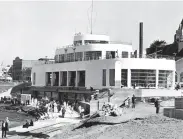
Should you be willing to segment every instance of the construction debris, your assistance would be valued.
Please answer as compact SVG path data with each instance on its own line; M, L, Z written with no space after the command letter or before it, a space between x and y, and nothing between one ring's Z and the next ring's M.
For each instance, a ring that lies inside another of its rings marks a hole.
M99 115L112 116L120 116L122 113L122 108L116 107L118 106L111 103L109 103L105 104L105 102L103 106L102 105L102 110Z

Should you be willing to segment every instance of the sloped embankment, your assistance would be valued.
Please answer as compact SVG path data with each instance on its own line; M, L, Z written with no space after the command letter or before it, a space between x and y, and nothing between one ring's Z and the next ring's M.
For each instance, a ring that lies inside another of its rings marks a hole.
M104 124L98 124L90 126L82 126L84 127L78 129L72 130L68 128L64 130L60 131L63 132L51 138L54 139L59 139L59 137L70 139L108 139L115 138L130 139L134 138L139 139L139 138L143 139L152 138L152 139L159 138L169 139L176 138L181 138L183 135L183 121L169 118L159 115L155 115L144 118L137 118L127 121L123 123L110 125Z

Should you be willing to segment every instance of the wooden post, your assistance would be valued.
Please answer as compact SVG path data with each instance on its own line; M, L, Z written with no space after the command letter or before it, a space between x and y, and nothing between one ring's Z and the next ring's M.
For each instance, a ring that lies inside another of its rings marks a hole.
M99 102L98 100L98 106L97 104L98 107L98 111L99 109Z
M108 92L108 102L110 102L110 95L111 89L109 89Z
M51 99L53 96L53 92L51 92Z

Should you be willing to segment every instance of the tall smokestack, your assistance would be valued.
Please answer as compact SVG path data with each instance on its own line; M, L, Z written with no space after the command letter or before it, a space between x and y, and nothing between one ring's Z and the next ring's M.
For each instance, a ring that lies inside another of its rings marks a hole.
M143 52L143 22L140 22L140 26L139 39L139 58L142 58Z

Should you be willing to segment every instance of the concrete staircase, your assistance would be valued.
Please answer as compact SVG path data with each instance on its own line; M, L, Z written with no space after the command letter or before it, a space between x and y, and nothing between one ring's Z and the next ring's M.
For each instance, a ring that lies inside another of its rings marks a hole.
M124 103L124 100L126 100L128 96L129 97L131 98L134 93L135 95L135 96L140 98L141 96L141 90L139 89L111 89L110 93L112 96L110 98L110 102L113 104L117 104L115 105L119 106ZM99 94L99 98L98 100L94 100L94 99L90 101L90 114L91 114L95 113L98 109L98 106L100 111L101 109L103 105L103 104L108 102L108 92L102 92Z
M135 96L140 98L141 96L141 90L139 89L115 89L111 90L114 94L111 98L111 103L116 104L117 106L121 106L120 105L125 102L123 101L129 97L131 98L133 95L134 93Z

